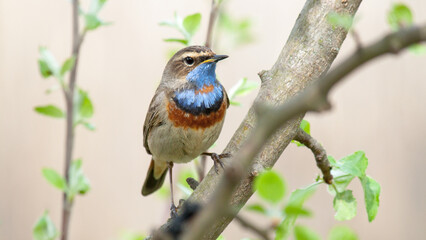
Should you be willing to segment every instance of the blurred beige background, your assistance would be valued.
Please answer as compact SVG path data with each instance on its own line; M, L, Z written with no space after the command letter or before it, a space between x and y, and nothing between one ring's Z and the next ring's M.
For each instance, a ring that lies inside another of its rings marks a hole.
M122 232L128 230L146 233L163 222L167 214L168 203L156 196L142 197L139 191L149 163L149 158L142 146L142 126L147 108L166 62L166 52L175 45L161 41L167 37L179 36L175 30L158 26L158 22L172 18L174 10L183 15L198 12L203 14L201 31L196 35L196 43L204 43L210 1L130 0L110 0L101 13L102 18L115 23L88 34L83 46L77 83L89 92L95 104L95 115L93 121L98 129L93 133L81 128L77 130L76 146L74 156L83 158L83 167L92 184L92 190L85 196L76 199L71 226L71 239L119 239ZM358 200L358 215L351 221L340 223L333 219L332 199L324 186L306 204L315 214L313 218L298 221L318 231L324 238L332 225L348 224L364 239L422 239L426 234L426 188L424 184L426 145L426 57L404 53L396 57L386 56L364 67L352 75L332 92L333 110L320 115L310 114L306 117L311 123L312 134L325 146L329 154L339 158L359 150L365 150L370 161L367 172L382 185L381 203L376 221L368 223L364 207L362 190L356 180L351 185ZM32 239L32 228L37 218L47 209L55 223L59 227L61 199L59 191L48 185L41 175L41 167L51 167L62 171L64 150L64 121L44 117L33 112L33 106L54 103L63 106L63 99L59 91L45 96L44 91L55 83L53 79L43 80L38 71L37 61L39 45L47 46L61 62L70 52L71 40L71 9L67 0L26 0L22 1L0 0L0 240ZM227 90L243 76L258 82L257 72L272 67L305 1L261 1L227 0L227 7L234 17L251 17L256 41L249 45L220 52L231 57L218 65L217 71ZM276 166L277 171L283 172L290 190L310 184L318 173L310 151L292 145L286 150ZM370 42L388 31L385 18L392 1L380 0L365 0L359 10L357 28L363 42ZM231 107L216 149L221 151L244 116L255 94L243 98L244 107ZM404 1L411 6L418 22L426 22L426 2L422 0ZM253 236L233 222L223 235L229 240ZM354 50L354 42L349 37L343 46L337 62Z

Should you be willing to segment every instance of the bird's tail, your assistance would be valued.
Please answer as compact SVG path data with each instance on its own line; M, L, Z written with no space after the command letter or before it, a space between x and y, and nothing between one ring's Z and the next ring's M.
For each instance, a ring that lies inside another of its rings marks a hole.
M163 184L167 171L166 171L168 167L167 163L161 164L163 163L157 162L157 163L152 160L151 161L146 178L141 191L143 196L146 196L154 192L160 188Z

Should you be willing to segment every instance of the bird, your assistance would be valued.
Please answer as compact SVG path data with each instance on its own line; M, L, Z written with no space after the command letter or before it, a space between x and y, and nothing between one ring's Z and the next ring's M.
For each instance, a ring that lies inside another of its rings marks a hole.
M177 51L166 64L161 81L150 103L143 128L143 144L148 154L152 156L151 160L141 193L146 196L156 191L162 186L168 170L170 179L171 197L171 215L176 217L176 208L173 198L172 168L174 163L187 163L201 155L210 156L214 162L216 173L218 173L219 166L224 167L221 159L231 156L227 153L221 154L206 152L218 138L223 126L226 113L229 106L229 99L225 89L215 76L216 64L229 56L225 55L217 55L209 48L205 46L190 46Z

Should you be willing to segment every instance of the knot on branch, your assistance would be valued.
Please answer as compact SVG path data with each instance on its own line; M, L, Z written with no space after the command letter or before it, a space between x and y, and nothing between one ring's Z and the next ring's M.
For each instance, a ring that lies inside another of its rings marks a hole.
M260 78L262 83L263 83L270 79L269 72L270 71L265 70L261 70L258 74L258 75Z
M264 166L258 163L254 163L256 164L253 164L252 169L250 173L251 178L252 177L256 177L257 176L264 171L265 171L265 168L263 167Z

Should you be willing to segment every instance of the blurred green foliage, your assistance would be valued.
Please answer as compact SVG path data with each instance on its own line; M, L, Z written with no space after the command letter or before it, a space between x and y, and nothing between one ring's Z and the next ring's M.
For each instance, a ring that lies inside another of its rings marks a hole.
M348 14L341 14L334 12L327 14L327 21L334 27L341 27L348 31L350 30L353 24L354 20L353 16L352 16Z
M182 44L185 46L189 46L193 44L192 39L195 34L198 30L200 26L201 20L201 14L199 13L192 14L184 17L184 18L180 17L175 11L174 17L172 20L168 20L160 22L160 26L165 26L173 28L177 30L181 33L183 38L168 38L163 40L166 42L174 42Z
M234 49L251 43L255 41L255 36L252 30L252 20L247 17L238 19L233 16L228 12L222 11L219 15L218 20L217 33L214 41L218 43L220 49Z
M144 235L140 233L135 232L127 230L122 232L119 239L122 240L141 240L145 239L145 235Z
M65 113L59 107L49 104L51 105L39 106L35 107L34 110L38 113L47 116L55 118L63 118L65 117Z
M328 240L357 240L358 238L358 237L354 231L348 227L346 226L334 226L330 231L328 235Z
M294 227L294 234L295 240L321 240L321 237L315 232L306 226L298 225Z
M80 14L82 14L85 20L85 30L83 31L89 31L94 30L101 26L109 25L111 23L105 22L99 18L99 12L107 1L108 0L92 0L90 3L89 9L86 13L81 10L80 9Z
M259 82L251 81L244 77L245 78L241 78L233 87L232 86L228 92L228 96L230 101L230 104L236 106L241 106L243 105L235 100L238 97L245 96L259 88L260 84Z
M48 215L47 211L45 211L43 215L38 219L34 227L33 228L33 236L34 240L54 240L59 234L58 230L56 228L53 223L51 219Z
M283 178L276 171L270 170L262 173L255 178L254 185L254 189L263 199L272 203L276 203L280 201L284 197L285 193L285 184Z
M388 12L387 16L387 20L389 25L393 31L397 31L403 28L405 28L410 27L414 25L414 19L412 11L408 5L401 3L394 3L391 8ZM407 49L412 53L418 55L422 55L426 54L426 46L423 44L415 44L411 46Z

